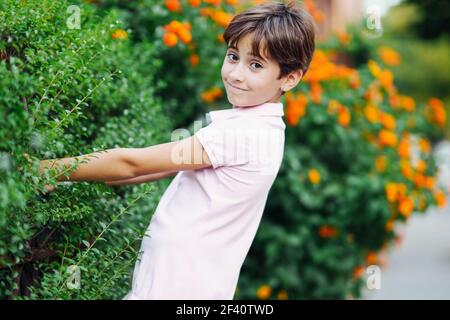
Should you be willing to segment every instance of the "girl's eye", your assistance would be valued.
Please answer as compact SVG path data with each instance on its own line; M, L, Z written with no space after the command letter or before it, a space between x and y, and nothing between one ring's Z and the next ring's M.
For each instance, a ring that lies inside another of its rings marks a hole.
M258 63L255 62L251 64L254 65L252 64L259 66L254 69L262 68L262 65ZM227 55L230 59L230 56L232 56L236 57L236 55L232 53L227 54ZM237 61L232 59L231 59L233 61Z
M256 65L260 67L258 68L262 68L262 67L259 63L251 63Z
M227 57L233 56L237 57L232 53L230 53L226 55L229 56Z

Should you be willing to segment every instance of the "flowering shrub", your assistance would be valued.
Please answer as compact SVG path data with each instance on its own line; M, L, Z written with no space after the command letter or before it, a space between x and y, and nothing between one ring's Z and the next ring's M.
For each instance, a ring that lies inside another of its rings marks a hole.
M413 213L422 214L431 206L445 206L448 190L436 184L437 169L431 153L433 143L442 137L446 119L444 104L437 98L430 98L426 104L417 103L412 97L400 93L394 85L393 72L388 68L401 64L401 56L390 47L384 46L377 48L367 62L354 69L336 62L351 44L353 36L349 34L339 34L316 50L311 66L297 90L286 94L285 118L287 123L285 157L280 173L270 193L265 215L255 242L245 263L239 285L238 297L269 299L292 298L310 299L359 297L366 282L363 276L369 265L385 266L385 252L395 243L397 236L395 225L406 222Z
M277 298L277 292L286 291L290 298L346 298L349 294L359 297L365 268L372 264L383 266L382 254L396 239L395 224L406 222L414 212L423 213L429 206L445 206L445 193L435 182L436 168L431 153L431 143L425 134L438 132L446 118L441 102L434 97L427 105L417 105L412 98L399 94L395 88L390 71L371 61L364 67L358 70L334 64L326 53L319 49L316 53L311 68L297 91L286 95L286 119L288 123L284 163L269 196L265 218L243 270L239 288L241 297L253 297L261 284L274 289L268 298Z

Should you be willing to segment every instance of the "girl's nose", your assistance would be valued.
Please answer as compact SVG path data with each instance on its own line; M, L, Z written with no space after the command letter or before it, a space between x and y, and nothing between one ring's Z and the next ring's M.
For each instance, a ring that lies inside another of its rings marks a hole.
M243 64L239 63L235 65L229 74L230 82L242 82L244 79L243 74L244 76L243 68L244 68Z

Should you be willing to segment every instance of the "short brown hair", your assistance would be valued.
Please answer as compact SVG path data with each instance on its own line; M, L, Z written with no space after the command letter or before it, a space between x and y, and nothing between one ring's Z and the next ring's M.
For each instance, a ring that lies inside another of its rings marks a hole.
M280 67L280 73L278 79L286 75L295 70L301 70L305 74L310 64L315 47L315 31L316 27L311 16L301 4L295 1L292 1L287 4L276 2L267 3L250 8L241 12L234 17L224 32L223 37L227 45L237 47L237 44L241 38L248 34L254 34L252 41L252 53L258 57L262 58L260 54L260 44L263 40L264 53L268 58L277 61Z

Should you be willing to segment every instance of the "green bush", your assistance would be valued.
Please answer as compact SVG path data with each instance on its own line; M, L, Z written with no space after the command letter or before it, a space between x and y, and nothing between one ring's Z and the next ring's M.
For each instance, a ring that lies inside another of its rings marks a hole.
M162 103L155 95L155 90L164 87L164 82L154 76L162 65L151 42L130 46L128 39L113 39L112 35L121 25L116 12L111 12L100 18L92 6L80 4L80 29L69 29L67 21L73 17L67 1L18 1L7 0L0 3L0 150L1 154L0 185L0 297L9 299L24 296L35 298L121 298L129 288L131 272L139 243L150 217L167 182L161 181L155 184L112 188L100 183L61 184L52 194L40 194L44 184L55 184L55 180L50 177L39 179L38 170L39 159L68 157L116 147L142 147L165 141L170 137L171 123L164 114ZM73 273L68 266L77 266L81 272L81 290L69 290L63 276Z

